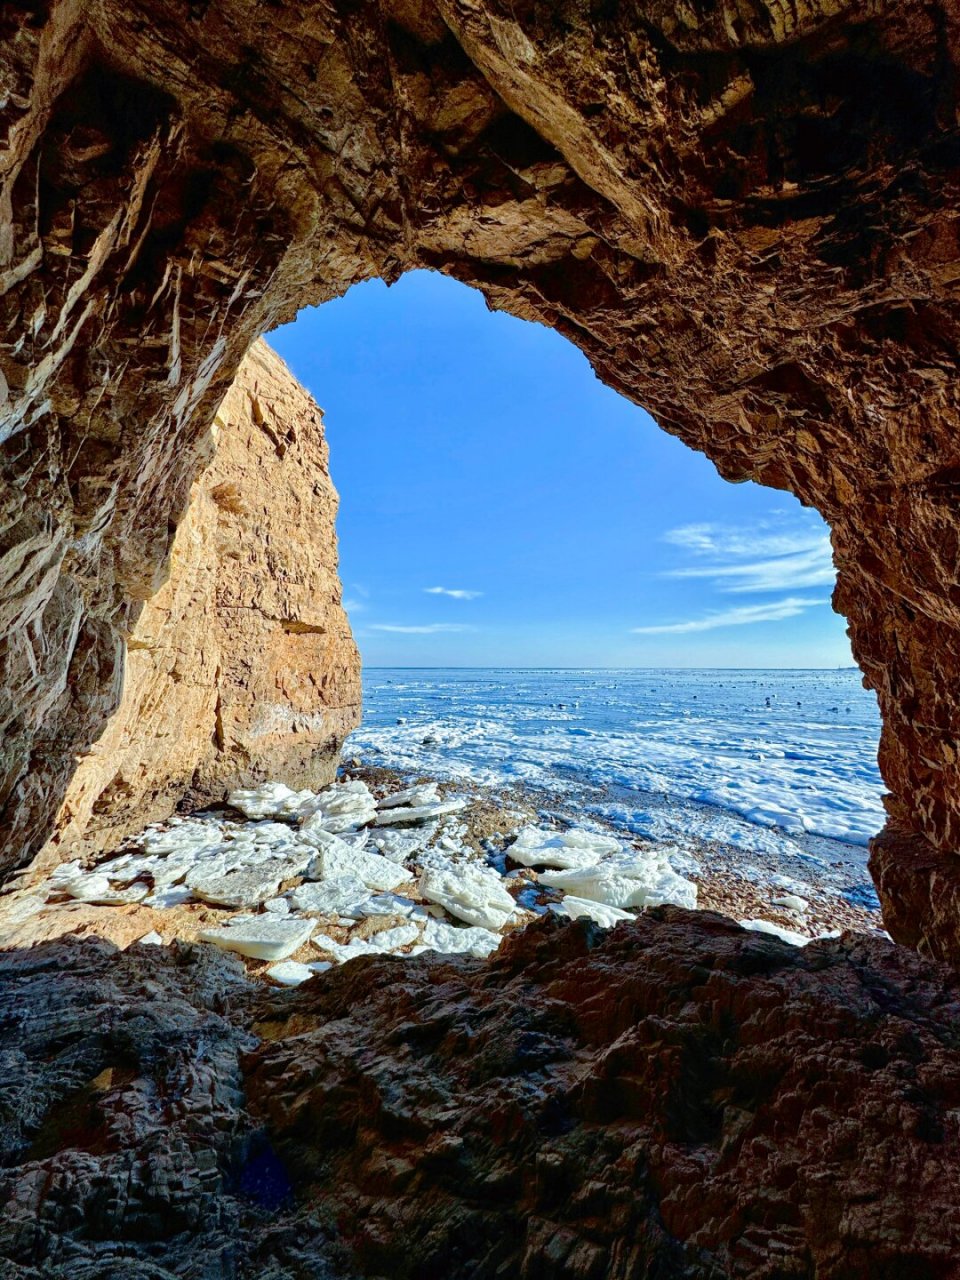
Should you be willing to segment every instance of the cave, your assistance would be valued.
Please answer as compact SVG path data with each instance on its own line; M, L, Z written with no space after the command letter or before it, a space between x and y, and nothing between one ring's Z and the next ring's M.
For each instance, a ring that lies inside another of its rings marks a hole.
M676 997L714 943L730 982L796 982L793 1035L813 972L830 988L823 1034L836 1051L821 1091L843 1100L851 985L887 994L865 1018L861 1065L905 1089L909 1063L938 1061L937 1105L915 1097L910 1142L939 1145L941 1187L956 1181L955 1142L939 1125L958 1089L946 1018L960 958L960 544L957 376L958 26L951 3L751 0L619 3L465 0L330 0L325 5L241 0L13 0L0 15L3 141L0 145L0 465L2 469L0 876L61 853L63 801L121 702L130 638L169 577L171 552L226 410L270 427L261 388L272 376L258 336L361 281L429 267L480 289L490 306L555 328L584 352L599 377L716 465L723 477L790 491L829 522L838 577L834 606L847 617L853 653L880 704L887 824L872 843L871 868L890 935L907 949L883 960L855 943L844 959L783 963L760 944L735 941L715 919L682 960L683 920L666 910L662 935L629 960L579 926L559 942L586 974L616 964L687 974L653 1011L684 1023ZM646 1156L639 1253L610 1262L611 1239L575 1229L569 1163L580 1158L569 1125L570 1096L598 1123L611 1104L581 1081L516 1140L543 1144L535 1210L567 1243L521 1252L527 1275L948 1275L949 1214L873 1255L868 1213L833 1255L773 1196L740 1213L740 1253L711 1253L730 1223L719 1183L707 1199L720 1227L697 1238L696 1175L666 1148L716 1143L777 1092L754 1074L740 1090L723 1031L745 1013L718 1001L715 1023L670 1032L669 1104L656 1147L672 1171L665 1191ZM313 1072L301 1118L318 1144L334 1141L318 1100L332 1090L347 1129L364 1081L323 1085L318 1058L292 1063L221 1017L237 975L198 957L156 966L155 986L192 1026L220 1016L213 1054L228 1093L244 1054L268 1115L275 1082ZM116 1043L84 1041L86 1093L34 1140L37 1157L79 1125L75 1150L94 1162L118 1142L86 1114L106 1089L121 1095L142 1042L118 1049L142 974L135 958L115 961L124 994L104 995L105 949L77 955L58 947L21 957L27 986L52 966L85 974ZM296 691L334 713L295 768L322 782L357 706L348 630L280 606L271 614L280 654L303 651L330 676L326 688ZM400 1154L356 1157L351 1178L398 1191L431 1170L449 1186L463 1135L448 1134L413 1174ZM225 749L224 698L212 706L211 751L188 778L202 797L269 766ZM198 1272L92 1252L82 1275L150 1279ZM488 1269L471 1271L449 1239L416 1274L495 1274L521 1256L491 1249ZM390 1215L356 1245L366 1274L390 1274ZM421 1011L412 977L398 1003L426 1054L450 1054ZM553 992L555 1024L529 1030L529 1059L548 1063L571 993ZM377 1003L376 977L366 968L330 998L330 1010ZM605 1057L624 1115L654 1088ZM131 799L108 775L91 794L91 815L105 820ZM522 986L521 958L550 966L548 929L501 962ZM317 1011L255 1008L258 1027L315 1027ZM281 438L272 449L276 465L325 466L302 440ZM234 476L208 485L209 510L243 518ZM64 976L56 1010L50 1029L80 1015L82 981ZM217 1205L186 1193L173 1216L185 1232ZM696 1104L697 1053L726 1112ZM511 1195L510 1170L484 1167L490 1205ZM912 1146L894 1181L903 1205L922 1161ZM179 774L150 799L169 813L189 788ZM31 1250L24 1228L7 1253L65 1266L64 1255ZM578 1023L583 1046L622 1032L614 1017L602 1029ZM380 1131L402 1135L415 1121L383 1108ZM313 1156L293 1161L299 1187L318 1177ZM224 631L223 650L258 642L243 628ZM120 1208L97 1219L101 1240L118 1231ZM145 1208L129 1238L159 1238ZM327 1274L273 1261L263 1275ZM240 1170L272 1168L249 1144ZM293 1123L290 1113L270 1119L279 1142ZM775 1236L794 1270L769 1262ZM605 1160L598 1130L588 1160Z

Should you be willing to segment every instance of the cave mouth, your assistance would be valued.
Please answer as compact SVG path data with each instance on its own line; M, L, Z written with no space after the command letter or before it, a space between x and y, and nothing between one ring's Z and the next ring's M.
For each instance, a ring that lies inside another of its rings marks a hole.
M478 288L493 307L568 337L606 384L715 464L722 477L790 493L827 522L852 652L878 702L886 826L871 846L871 871L895 945L856 936L791 948L713 915L659 906L621 930L544 916L487 962L361 960L291 993L247 982L238 960L208 947L162 947L72 937L0 953L0 1016L8 1078L0 1082L0 1253L18 1275L163 1278L204 1274L500 1275L756 1277L783 1263L784 1273L948 1277L954 1269L958 1146L955 1000L960 948L960 558L957 355L960 345L960 24L946 2L545 4L524 0L330 0L323 5L241 0L11 0L0 11L0 870L3 888L38 851L61 867L72 825L144 813L145 792L157 818L285 773L311 794L326 789L360 704L359 666L336 575L333 492L320 413L259 336L361 282L428 268ZM40 919L15 885L24 928ZM657 628L701 619L679 616L632 624Z
M601 379L713 462L724 477L791 492L829 522L838 577L834 603L849 622L853 653L879 699L887 826L873 847L873 870L892 935L945 960L957 955L960 912L960 733L956 491L956 81L950 16L916 3L857 16L816 5L785 18L761 6L749 15L651 13L638 29L617 6L600 6L582 20L541 5L491 12L445 0L265 10L249 40L219 6L193 6L185 23L153 0L121 14L105 0L78 8L60 1L12 9L1 57L12 109L2 168L4 583L0 873L18 868L47 840L79 757L106 732L123 690L126 640L162 586L194 481L214 445L210 426L250 344L306 303L332 299L356 282L428 267L480 288L492 306L556 330L582 350ZM276 598L282 646L323 646L323 619L290 616ZM329 707L339 705L346 642L338 630L317 679ZM224 700L211 710L210 752L224 754L235 709ZM245 518L228 479L211 496L211 522ZM324 727L299 716L310 682L286 692L308 737ZM237 568L233 627L252 594ZM193 788L196 771L171 778L167 802ZM248 416L259 431L268 416L254 391ZM292 458L298 441L282 439L273 452Z

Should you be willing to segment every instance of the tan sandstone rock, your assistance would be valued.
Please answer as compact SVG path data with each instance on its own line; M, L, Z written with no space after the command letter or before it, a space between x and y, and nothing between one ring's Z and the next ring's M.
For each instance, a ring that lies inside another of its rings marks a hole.
M360 718L359 658L341 602L334 525L338 499L329 476L321 410L264 341L251 348L211 427L212 460L196 481L173 545L169 579L144 608L129 638L123 698L104 735L80 761L58 817L57 831L39 858L41 865L113 847L119 838L169 814L183 795L198 801L222 799L226 790L274 776L317 788L332 780L342 740Z

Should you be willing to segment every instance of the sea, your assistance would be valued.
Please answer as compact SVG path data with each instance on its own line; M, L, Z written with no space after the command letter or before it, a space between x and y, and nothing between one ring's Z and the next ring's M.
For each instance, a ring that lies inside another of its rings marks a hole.
M877 903L866 871L867 841L883 826L882 784L877 765L880 720L875 696L863 687L859 670L782 670L366 668L362 725L348 739L343 755L407 775L466 782L494 793L521 790L542 800L544 816L596 822L673 846L693 864L714 846L737 853L739 874L752 878L832 889L871 909Z

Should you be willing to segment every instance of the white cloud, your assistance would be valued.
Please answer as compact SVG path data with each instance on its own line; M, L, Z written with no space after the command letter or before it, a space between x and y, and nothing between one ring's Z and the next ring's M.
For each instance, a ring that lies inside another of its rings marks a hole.
M797 616L810 608L826 604L828 600L820 598L788 597L777 601L749 606L741 606L699 618L676 623L655 625L633 628L633 634L649 635L658 634L681 634L706 631L720 628L778 621Z
M771 530L769 522L763 522L751 529L734 529L708 524L687 525L667 532L662 539L699 557L710 557L712 563L668 570L663 576L679 579L710 579L718 590L728 593L792 590L834 584L835 577L829 536L820 525L817 529Z
M401 634L430 634L472 631L476 628L460 624L440 623L412 625L386 624L372 624L369 629L374 631Z
M437 586L423 589L425 593L435 595L440 595L459 600L471 600L480 597L483 593L475 590L461 589L450 589Z
M363 611L367 606L360 600L350 598L343 600L342 605L343 609L348 613L355 613Z

